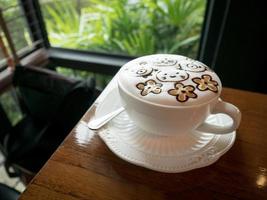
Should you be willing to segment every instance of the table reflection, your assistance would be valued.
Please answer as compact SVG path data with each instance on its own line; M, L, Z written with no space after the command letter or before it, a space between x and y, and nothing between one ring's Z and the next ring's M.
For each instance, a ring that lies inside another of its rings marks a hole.
M259 167L259 170L256 181L256 184L258 188L262 188L266 186L266 181L267 183L266 177L266 173L267 169L262 167Z
M87 126L86 122L82 121L77 125L75 132L77 133L75 135L76 143L81 146L85 146L89 145L91 141L95 134L94 131L90 130Z

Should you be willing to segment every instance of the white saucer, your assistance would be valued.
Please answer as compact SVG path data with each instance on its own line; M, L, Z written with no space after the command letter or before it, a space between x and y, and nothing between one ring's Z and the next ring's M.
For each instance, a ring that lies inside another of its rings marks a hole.
M122 112L98 132L99 135L113 153L125 160L136 165L145 167L154 170L162 172L174 173L186 171L210 165L216 161L221 156L229 150L235 141L235 131L224 135L218 135L194 131L190 134L186 134L175 137L163 137L148 133L137 127L129 118L126 112ZM121 106L118 90L115 88L110 91L102 102L100 102L95 113L96 117L102 116L111 111ZM229 123L229 118L224 115L213 115L208 118L209 123L214 123L219 125L223 125Z

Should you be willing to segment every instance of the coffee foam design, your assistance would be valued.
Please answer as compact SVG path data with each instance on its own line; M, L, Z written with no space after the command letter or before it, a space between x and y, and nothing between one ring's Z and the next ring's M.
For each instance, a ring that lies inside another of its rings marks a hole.
M129 62L123 66L119 77L119 81L123 86L127 90L135 96L140 97L151 102L167 105L177 105L178 98L176 98L167 92L173 89L177 89L177 94L185 92L182 87L178 89L174 86L181 82L185 89L189 85L193 87L192 92L196 94L197 97L193 98L189 98L184 101L178 102L187 105L191 105L196 104L200 101L208 100L214 96L209 88L217 88L219 94L222 87L220 81L216 74L204 64L198 61L179 55L160 54L158 55L154 55L142 57ZM160 93L150 92L146 93L146 95L140 91L140 85L147 86L148 80L153 80L155 84L160 85ZM199 89L198 83L205 84L205 80L203 78L203 74L206 78L210 76L210 81L206 84L208 89L204 91ZM192 80L198 80L199 77L199 81L197 82Z
M147 76L151 74L153 70L152 65L151 65L147 62L141 62L137 64L136 67L126 68L125 67L125 71L127 71L128 72L130 76L143 77Z
M174 59L167 57L159 57L161 58L156 58L154 62L152 63L156 66L161 66L159 67L170 66L174 66L176 65L178 61L175 59Z
M183 81L189 78L189 74L185 71L179 69L173 68L175 69L171 68L167 68L161 71L158 71L158 73L156 73L156 76L159 81L164 82L176 82Z
M182 61L178 64L180 65L180 69L191 72L203 72L209 69L208 68L208 67L202 63L194 60L184 60L186 61Z

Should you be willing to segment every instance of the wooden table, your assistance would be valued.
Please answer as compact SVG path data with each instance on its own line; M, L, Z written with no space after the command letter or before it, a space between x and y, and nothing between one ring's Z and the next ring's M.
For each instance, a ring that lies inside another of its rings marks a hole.
M47 200L52 199L59 200L66 199L70 200L87 199L94 199L98 200L107 199L125 200L134 199L224 199L267 199L267 99L267 95L243 91L232 89L224 88L222 94L223 99L234 104L239 107L242 113L242 121L240 127L237 131L237 137L235 143L232 148L215 163L207 167L197 169L187 172L174 174L160 173L133 165L119 158L111 152L97 134L96 132L88 131L87 134L78 134L73 130L33 180L21 196L21 200ZM108 89L106 89L100 96L94 105L88 111L81 120L87 122L94 114L95 108L98 102L100 102Z

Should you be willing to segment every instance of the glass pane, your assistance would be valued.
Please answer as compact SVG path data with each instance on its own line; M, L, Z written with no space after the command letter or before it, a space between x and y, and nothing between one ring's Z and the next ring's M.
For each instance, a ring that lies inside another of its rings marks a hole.
M134 56L155 53L173 53L186 55L192 57L196 57L197 53L206 4L206 0L67 0L69 1L60 0L54 1L40 0L41 6L49 37L50 42L52 46L85 50L115 54L134 55Z
M3 59L5 59L5 56L4 56L2 51L0 49L0 61Z
M21 110L20 109L17 98L16 93L14 89L15 88L13 88L6 92L0 96L0 102L3 107L9 119L12 124L13 125L14 125L22 119L23 115Z
M4 10L3 15L11 37L13 41L15 48L17 52L22 49L28 46L31 46L32 44L32 40L30 36L28 26L26 21L25 16L20 6L18 5L17 5Z
M5 23L8 29L10 35L12 39L13 43L18 55L24 54L24 50L33 48L33 41L31 37L28 25L26 21L26 18L24 13L21 7L21 5L19 0L0 0L0 6L2 9L2 13L4 20ZM33 11L28 11L30 12L26 13L27 15L32 14ZM8 48L8 45L5 46Z
M10 34L14 44L15 48L17 52L22 49L28 46L30 46L32 45L32 41L30 36L28 27L24 17L19 17L21 18L17 18L8 23L7 24Z
M2 9L5 9L11 6L13 6L17 4L17 0L0 0L0 4Z
M56 67L56 71L61 74L68 76L68 77L82 79L86 79L90 77L94 77L96 81L96 87L101 88L105 88L108 83L109 83L112 78L112 76L106 75L90 72L83 70L79 70L61 67Z
M0 72L3 70L5 65L7 64L6 59L1 57L1 54L0 56Z

